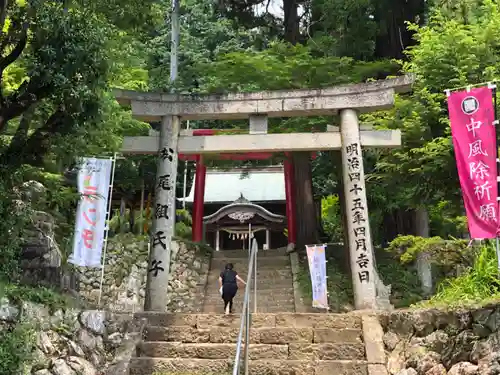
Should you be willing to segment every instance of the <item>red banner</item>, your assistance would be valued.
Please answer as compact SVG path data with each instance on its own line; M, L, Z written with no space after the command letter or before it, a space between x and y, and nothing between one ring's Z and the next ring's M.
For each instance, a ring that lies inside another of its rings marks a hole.
M492 90L486 86L465 91L459 91L451 92L448 97L448 105L452 135L460 183L467 216L470 235L472 239L488 239L496 237L498 226L498 207L497 198L498 194L497 177L497 158L495 121Z

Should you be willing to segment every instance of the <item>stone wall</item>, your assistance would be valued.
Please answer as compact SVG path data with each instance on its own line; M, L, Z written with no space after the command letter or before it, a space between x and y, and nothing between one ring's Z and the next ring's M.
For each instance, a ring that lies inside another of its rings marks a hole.
M143 310L147 274L148 258L148 237L139 237L131 234L117 235L109 240L106 260L101 304L111 311L132 312ZM174 241L172 245L171 274L168 290L169 294L168 312L197 312L201 311L203 300L203 294L209 269L210 254L202 251L196 246ZM101 273L101 269L78 268L80 295L91 305L97 306Z
M434 310L398 311L381 317L381 322L384 329L384 343L387 355L387 369L391 375L500 375L500 305L492 305L470 311L442 311Z
M74 309L60 309L52 313L46 306L27 302L19 306L9 302L6 298L1 298L0 303L0 329L9 329L20 321L27 322L35 327L34 339L36 343L32 358L23 374L48 375L126 375L129 361L134 353L137 344L142 338L142 334L145 324L144 320L134 318L132 314L116 314L100 311L81 311Z

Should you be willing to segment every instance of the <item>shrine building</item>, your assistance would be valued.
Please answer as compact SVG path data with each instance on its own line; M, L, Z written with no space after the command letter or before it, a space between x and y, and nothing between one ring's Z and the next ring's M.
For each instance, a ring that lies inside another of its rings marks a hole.
M257 239L258 243L265 249L269 249L287 246L288 240L285 229L287 229L285 181L285 175L283 166L261 168L221 170L215 169L209 169L205 172L202 228L204 240L217 251L224 250L247 249L249 241L249 234ZM186 204L192 208L195 217L195 188L197 183L195 174L190 194L186 197Z

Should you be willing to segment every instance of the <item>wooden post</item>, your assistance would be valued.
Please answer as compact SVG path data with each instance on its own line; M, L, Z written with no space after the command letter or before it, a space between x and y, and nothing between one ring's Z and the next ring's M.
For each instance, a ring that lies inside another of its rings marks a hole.
M201 242L203 239L203 227L204 205L205 182L206 176L206 166L204 165L202 156L199 156L198 162L196 163L195 182L195 189L193 207L193 216L192 239L195 242Z
M293 171L294 173L293 163L290 155L288 155L284 162L285 189L286 197L286 214L287 218L288 240L288 244L296 243L295 213L295 206L293 190Z

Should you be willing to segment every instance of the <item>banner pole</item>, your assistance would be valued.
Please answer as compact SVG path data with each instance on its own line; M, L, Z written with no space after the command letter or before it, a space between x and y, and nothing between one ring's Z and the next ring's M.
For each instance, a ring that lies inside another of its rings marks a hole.
M109 221L111 213L112 205L112 201L114 181L117 156L115 152L114 155L111 159L112 161L112 168L111 179L109 188L108 201L108 208L106 216L105 236L104 241L103 258L101 268L101 273L99 290L98 303L98 307L101 307L101 303L103 284L105 265L107 253L108 240L109 234Z
M500 192L500 173L499 169L500 165L499 162L500 162L498 149L499 145L499 126L497 108L497 91L496 84L487 84L492 90L493 102L494 110L496 142L496 148L497 154L496 152L497 170L497 221L498 219L498 207L499 207L498 203L499 199L498 195ZM500 244L498 232L497 231L496 238L496 251L497 261L498 275L500 279Z

